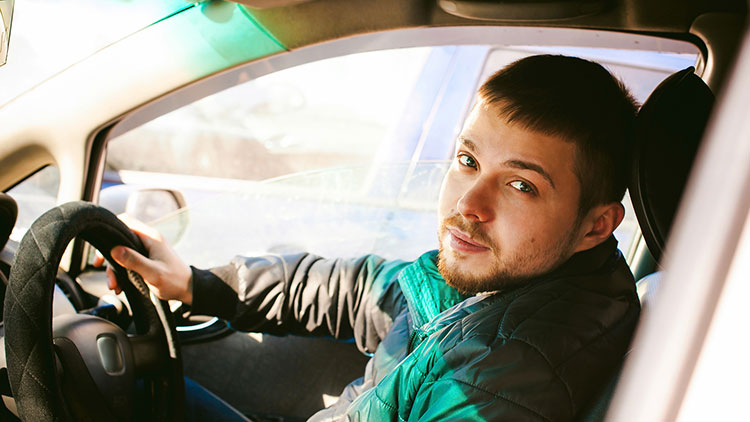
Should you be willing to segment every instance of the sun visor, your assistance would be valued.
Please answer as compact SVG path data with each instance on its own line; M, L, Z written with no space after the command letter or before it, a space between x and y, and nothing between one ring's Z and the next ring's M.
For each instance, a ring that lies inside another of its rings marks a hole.
M437 0L439 7L446 12L459 17L482 20L501 21L544 21L574 18L596 14L607 8L613 2L609 0Z

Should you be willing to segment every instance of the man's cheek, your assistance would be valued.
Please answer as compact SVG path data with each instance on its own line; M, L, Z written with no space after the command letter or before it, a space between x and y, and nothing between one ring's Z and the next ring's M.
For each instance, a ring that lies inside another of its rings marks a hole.
M455 213L457 208L457 204L460 197L458 193L458 188L455 181L451 180L447 176L442 186L439 198L438 216L441 220Z

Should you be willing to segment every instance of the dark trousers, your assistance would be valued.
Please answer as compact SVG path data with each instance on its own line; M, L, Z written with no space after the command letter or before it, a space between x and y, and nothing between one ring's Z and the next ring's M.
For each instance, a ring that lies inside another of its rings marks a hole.
M224 401L191 379L185 378L185 422L213 421L218 422L252 422Z

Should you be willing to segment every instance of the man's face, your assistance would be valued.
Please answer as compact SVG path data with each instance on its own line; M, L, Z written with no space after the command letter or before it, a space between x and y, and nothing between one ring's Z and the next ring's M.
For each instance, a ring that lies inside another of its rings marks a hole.
M499 290L552 270L570 257L581 237L578 216L580 185L574 171L575 145L560 138L535 132L516 124L510 124L498 117L495 107L479 103L470 114L458 139L455 156L441 188L438 216L440 249L438 264L441 273L449 284L467 293Z

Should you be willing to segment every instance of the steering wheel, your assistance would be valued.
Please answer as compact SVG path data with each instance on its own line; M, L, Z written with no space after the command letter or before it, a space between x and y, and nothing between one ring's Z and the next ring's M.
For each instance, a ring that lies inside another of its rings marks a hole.
M109 252L114 246L125 245L147 255L140 239L111 212L87 202L72 202L51 209L35 221L22 240L11 269L4 307L5 343L9 382L21 419L39 421L108 420L128 421L132 418L165 421L178 421L184 418L184 384L181 359L175 329L167 302L158 300L150 291L140 276L119 266L111 259ZM136 334L130 336L113 323L94 316L77 314L52 317L52 298L56 274L66 246L74 237L80 237L98 249L113 266L120 286L125 293L132 310ZM133 408L138 408L141 413L134 415Z

